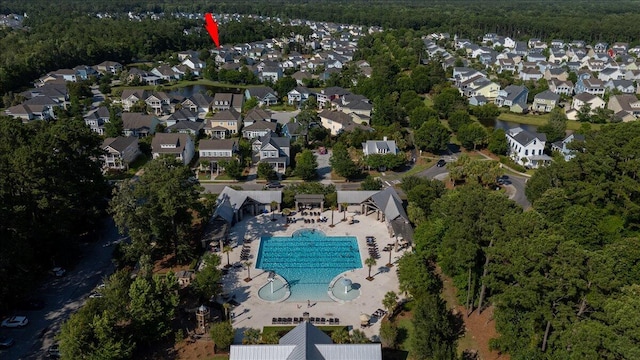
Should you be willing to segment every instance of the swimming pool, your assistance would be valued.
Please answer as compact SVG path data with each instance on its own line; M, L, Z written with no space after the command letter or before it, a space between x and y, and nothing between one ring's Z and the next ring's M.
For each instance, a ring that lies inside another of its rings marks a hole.
M255 267L267 271L273 270L288 281L290 289L290 297L286 300L291 302L320 301L332 301L327 293L330 282L338 275L348 270L361 268L362 264L356 237L350 236L327 236L317 229L303 229L295 232L289 237L276 237L266 236L261 238L260 246Z

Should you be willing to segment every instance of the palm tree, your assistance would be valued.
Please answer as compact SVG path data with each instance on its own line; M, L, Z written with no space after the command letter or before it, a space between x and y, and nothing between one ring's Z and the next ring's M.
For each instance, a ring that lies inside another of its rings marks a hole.
M387 309L390 318L391 318L397 305L397 296L395 292L391 291L390 291L385 294L385 296L382 301L383 306Z
M223 252L226 253L227 257L227 265L224 266L227 268L231 267L230 262L229 254L232 250L232 247L228 245L223 247Z
M276 208L278 204L276 201L272 201L270 204L272 215L272 221L276 220L274 218L274 213Z
M389 250L389 260L387 264L385 265L390 268L391 267L393 267L392 261L391 263L392 257L393 247L390 247Z
M332 205L331 208L332 221L330 227L334 227L335 226L334 223L334 211L335 211L337 207L334 205Z
M229 310L231 306L228 302L226 302L222 305L225 312L225 318L230 320L229 317Z
M246 268L247 268L248 275L245 281L248 282L252 280L250 276L250 268L253 263L250 261L246 261L243 263Z
M373 277L371 277L371 272L372 266L376 265L377 263L376 259L372 257L370 257L365 260L365 265L368 266L369 273L368 274L367 280L372 281L373 279Z
M333 331L332 330L331 337L332 341L337 344L345 344L349 342L350 341L350 337L348 332L347 332L346 328L342 327Z
M343 221L346 221L346 214L348 206L348 203L344 202L342 203L341 204L344 216L343 219Z

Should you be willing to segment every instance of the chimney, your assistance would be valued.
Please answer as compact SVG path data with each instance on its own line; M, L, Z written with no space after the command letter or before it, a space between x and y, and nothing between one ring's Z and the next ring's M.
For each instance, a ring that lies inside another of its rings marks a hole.
M387 136L384 136L383 139L383 141L387 141Z

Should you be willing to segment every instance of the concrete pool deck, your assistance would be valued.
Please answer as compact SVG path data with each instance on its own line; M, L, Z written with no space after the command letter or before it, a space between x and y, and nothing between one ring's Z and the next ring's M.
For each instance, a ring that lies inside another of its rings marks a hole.
M330 227L331 221L331 210L327 210L320 215L328 218L328 222L311 224L298 221L285 227L286 219L279 213L274 214L276 221L272 221L272 214L261 214L257 216L246 216L244 220L234 225L230 233L231 244L233 251L229 253L229 261L232 266L223 278L223 292L240 304L229 310L233 315L232 323L236 331L235 343L241 343L243 331L249 328L261 329L265 326L272 326L272 317L302 317L303 312L309 312L311 317L339 318L342 325L360 329L360 315L364 313L370 315L383 306L382 301L387 292L393 291L400 295L396 270L397 264L390 268L385 266L389 260L389 253L381 250L387 245L395 243L395 239L391 238L384 222L376 220L375 213L366 216L347 212L347 219L352 215L356 223L350 225L342 220L344 216L343 212L334 211L334 228ZM363 267L342 273L358 287L361 295L354 300L342 303L333 301L311 302L311 307L305 302L285 302L272 303L259 299L258 290L268 284L268 272L255 268L261 236L289 236L298 229L317 229L329 236L356 236ZM371 270L374 281L367 281L368 269L363 263L369 256L366 236L375 236L381 256ZM240 256L244 239L250 239L250 273L252 280L248 282L243 281L247 276L247 270L243 265ZM380 319L371 318L372 326L362 329L369 338L379 335ZM392 263L396 263L405 251L396 252L392 250ZM227 254L220 253L222 266L227 265ZM299 212L293 218L303 218ZM307 219L319 217L306 215Z

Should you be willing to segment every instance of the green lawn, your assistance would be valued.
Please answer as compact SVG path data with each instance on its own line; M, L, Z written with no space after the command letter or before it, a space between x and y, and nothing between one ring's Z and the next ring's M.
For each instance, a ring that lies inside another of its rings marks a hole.
M508 112L503 112L498 117L499 120L517 123L537 126L541 126L546 124L551 114L537 115L528 115L512 113ZM567 130L579 130L582 124L581 122L569 120L567 123ZM597 130L602 126L599 124L591 124L592 129Z
M277 105L273 105L269 106L269 109L273 111L294 111L296 110L296 106L294 105L283 104L279 104Z
M267 334L274 333L278 334L281 336L287 333L296 327L294 326L264 326L262 332L263 336ZM326 333L330 333L339 329L344 329L348 331L347 327L343 326L315 326L320 330Z

